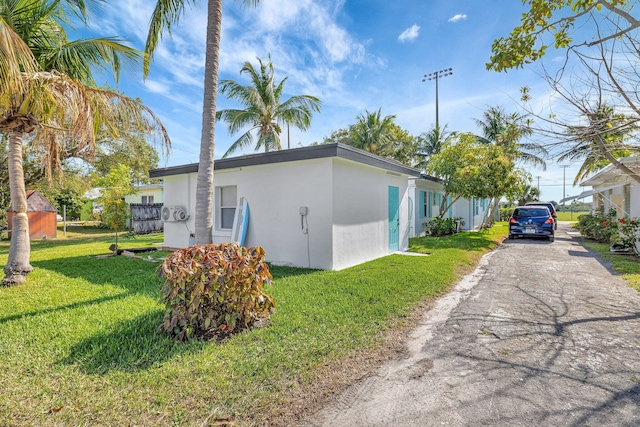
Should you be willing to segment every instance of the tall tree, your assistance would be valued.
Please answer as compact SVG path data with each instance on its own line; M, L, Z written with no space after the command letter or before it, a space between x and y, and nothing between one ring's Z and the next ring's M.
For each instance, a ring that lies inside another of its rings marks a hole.
M521 24L515 27L508 37L502 37L494 41L492 48L493 54L486 65L488 70L506 71L512 68L517 68L543 57L551 43L558 49L568 48L574 50L581 47L591 48L630 34L640 28L640 20L634 15L639 13L634 0L522 0L530 8L521 16ZM574 41L573 31L576 27L585 28L588 23L595 24L592 28L596 28L596 33L582 40ZM609 28L604 35L599 29L605 22ZM545 40L546 35L551 35L552 40Z
M147 142L143 134L135 133L123 135L119 138L106 138L99 140L95 156L94 166L96 171L101 175L105 175L113 168L121 164L129 167L135 182L142 183L149 181L149 170L157 167L160 158L156 149L153 145Z
M98 200L102 206L101 221L108 227L115 231L115 239L114 254L117 254L118 244L118 232L126 228L128 218L130 213L128 204L125 201L125 196L137 193L134 188L130 169L128 166L120 164L111 169L107 174L98 178L95 182L97 186L102 188L100 196Z
M565 144L565 148L559 153L558 162L573 161L583 161L574 181L575 186L582 180L610 164L618 162L617 159L629 156L638 152L638 146L633 147L627 143L638 129L638 124L629 117L615 112L613 108L600 104L595 112L589 113L585 112L585 119L582 124L571 124L567 132L574 137L574 142L570 144ZM640 177L635 172L631 171L630 176Z
M422 158L420 154L421 147L419 141L408 132L395 123L395 116L388 116L381 118L380 110L373 113L368 112L357 117L356 123L352 124L347 128L338 129L333 131L330 136L323 138L322 144L339 143L353 146L383 157L389 158L412 167L418 165Z
M522 142L522 139L532 135L532 130L524 117L517 113L506 113L503 107L496 106L490 107L483 113L483 119L474 119L475 123L481 130L482 135L478 137L480 142L495 144L500 146L511 156L513 161L519 161L525 164L546 168L546 164L544 158L548 153L546 149L540 144L529 142Z
M214 184L213 178L214 168L214 152L215 144L214 135L216 111L216 98L218 82L218 67L221 32L222 10L223 0L207 0L207 20L206 51L204 77L204 93L200 150L198 172L196 186L195 239L196 244L212 243L212 228ZM170 32L172 25L177 23L185 8L186 0L158 0L151 19L145 50L148 55L144 67L146 76L149 71L149 67L153 54L164 31ZM240 0L246 5L256 6L261 0Z
M308 129L311 123L312 113L320 111L321 101L312 95L298 95L281 102L286 77L276 85L274 68L271 61L265 62L258 58L259 65L258 71L250 62L245 62L240 72L248 74L251 81L251 85L242 85L232 80L223 80L220 84L220 93L238 101L245 109L229 109L221 110L216 113L216 119L227 122L229 133L233 135L244 128L249 127L229 148L222 157L226 157L239 149L251 144L253 140L253 132L257 131L258 135L255 150L264 147L265 151L281 150L280 137L283 125L293 126L303 130Z
M12 236L8 260L4 268L4 285L22 283L33 268L30 264L30 248L23 162L23 146L26 142L31 153L42 160L42 164L48 176L60 165L63 155L71 143L75 153L90 157L95 148L95 133L97 129L115 136L119 135L118 123L142 123L159 131L158 136L165 141L169 140L164 128L151 111L139 102L112 91L96 88L91 78L92 67L100 67L113 70L115 79L119 75L121 56L133 61L141 57L133 50L112 40L100 39L93 44L88 39L77 43L69 42L62 24L73 13L83 21L86 16L85 2L79 1L64 2L53 0L7 1L1 2L0 15L0 132L8 136L8 164L11 200L15 213L12 222Z
M416 139L418 146L418 155L420 159L415 166L422 169L426 169L430 158L439 153L446 142L452 137L456 135L455 131L452 133L447 131L447 125L440 127L440 125L436 125L430 129L430 130L419 135Z
M350 133L351 143L354 147L367 151L374 154L382 154L390 146L393 141L391 131L395 122L396 115L381 116L381 109L374 112L367 111L358 117L356 123L352 128Z
M637 2L629 0L527 0L528 10L522 16L520 25L515 27L509 36L495 40L492 49L493 54L486 68L498 71L505 71L542 58L551 44L558 49L565 49L566 59L555 72L544 71L544 76L550 86L566 105L554 106L556 110L563 108L562 114L556 114L552 111L534 114L544 125L538 132L560 141L554 146L565 153L570 153L582 143L589 141L587 145L582 145L590 154L585 159L596 167L604 159L634 180L640 183L640 176L617 160L617 156L626 150L637 151L637 136L624 144L611 144L606 138L612 131L601 126L601 120L597 118L605 105L619 111L628 111L626 121L620 122L614 130L630 133L640 120L640 99L637 83L640 76L637 65L640 58L640 47L637 41L640 36L640 17ZM588 138L577 137L575 130L576 121L582 128L581 133ZM572 72L564 72L569 63ZM587 168L579 173L588 172L589 162Z
M519 172L509 154L500 146L492 144L485 144L478 141L477 137L469 133L463 133L455 136L445 143L441 151L433 156L429 163L428 172L442 179L446 196L452 196L448 207L443 203L440 210L440 216L444 215L448 208L460 198L483 198L497 199L508 194L512 189L513 182L519 179ZM449 198L445 197L445 201Z

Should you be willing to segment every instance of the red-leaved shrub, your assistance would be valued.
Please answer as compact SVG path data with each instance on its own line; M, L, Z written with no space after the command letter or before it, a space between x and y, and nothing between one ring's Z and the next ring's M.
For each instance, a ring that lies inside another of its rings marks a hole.
M195 338L209 339L214 338L220 339L251 327L257 319L269 317L275 307L275 300L263 292L263 284L271 282L272 277L264 260L265 254L264 249L260 247L245 248L236 243L218 244L198 245L178 250L168 256L159 268L159 275L167 278L162 288L162 299L165 304L165 314L161 329L180 340Z

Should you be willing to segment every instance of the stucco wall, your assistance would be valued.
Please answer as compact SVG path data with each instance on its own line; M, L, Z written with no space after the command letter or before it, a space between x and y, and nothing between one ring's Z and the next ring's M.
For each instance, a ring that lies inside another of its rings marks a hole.
M189 216L187 222L164 222L164 246L171 248L181 248L189 246L189 242L190 234L194 233L194 228L195 194L197 173L168 176L164 178L164 194L165 206L178 206L185 207Z
M414 237L422 235L424 227L424 225L432 219L431 217L421 217L420 214L422 208L420 205L420 197L419 192L422 191L436 193L445 193L442 184L423 179L409 180L409 193L412 200L411 204L413 205L412 220L413 226L409 237ZM437 211L434 210L432 215L437 216Z
M374 167L358 164L342 159L333 159L333 202L334 206L333 217L333 269L341 269L389 254L388 201L388 186L394 186L399 188L400 239L399 244L400 251L408 248L408 214L407 189L408 181L406 175L394 174Z
M423 179L411 179L409 182L409 193L412 200L413 210L413 218L412 220L413 228L410 232L410 237L420 236L423 231L423 225L432 219L427 217L420 218L420 199L419 192L422 191L437 193L444 193L444 189L442 184ZM478 214L474 216L474 206L471 200L463 198L459 198L452 206L452 216L462 218L464 222L462 230L476 230L481 226L485 212L482 208L482 203L479 207ZM434 207L433 215L437 217L437 213Z
M635 218L636 217L640 217L640 185L631 185L631 209L630 216Z
M398 187L400 200L400 250L407 249L409 238L407 176L388 172L382 169L339 158L323 158L253 166L215 171L214 183L215 187L236 186L236 198L245 197L250 205L249 224L245 246L264 246L268 262L276 264L325 269L341 269L388 254L388 186ZM189 246L189 236L194 229L196 173L164 177L164 197L166 206L175 205L186 207L190 218L185 222L165 222L165 246L173 248ZM229 242L232 232L214 227L213 237L214 243ZM301 222L300 207L306 207L308 213Z
M266 252L267 260L275 264L327 269L332 269L331 248L331 211L332 207L331 194L331 159L327 158L245 167L241 169L217 171L214 180L215 186L237 185L237 198L246 197L250 207L249 223L245 246L262 246ZM215 243L230 241L230 230L224 231L218 230L213 233ZM308 208L308 214L302 224L300 212L302 205Z

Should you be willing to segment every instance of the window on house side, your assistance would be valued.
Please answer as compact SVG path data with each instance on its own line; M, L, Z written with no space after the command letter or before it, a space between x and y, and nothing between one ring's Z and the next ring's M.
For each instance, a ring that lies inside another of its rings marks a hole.
M218 212L217 218L218 216L217 224L219 229L224 230L228 230L232 229L237 202L237 186L227 186L225 187L218 187L218 196L216 199L219 204L217 212Z
M424 191L422 191L422 198L421 196L422 204L422 208L421 206L422 212L422 216L423 218L428 217L428 200L427 193Z
M153 204L154 202L154 196L152 195L148 196L141 196L141 203L144 204Z

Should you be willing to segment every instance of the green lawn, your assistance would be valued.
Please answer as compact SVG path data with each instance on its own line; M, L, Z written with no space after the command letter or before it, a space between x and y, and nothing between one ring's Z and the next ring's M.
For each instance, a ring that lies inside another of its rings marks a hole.
M577 221L579 216L581 215L585 215L591 213L588 211L574 211L572 212L568 211L566 212L562 211L557 211L557 220L562 221Z
M628 284L640 292L640 260L635 255L616 253L610 251L610 244L599 243L588 239L583 239L583 243L588 247L598 252L601 257L612 265L615 270L625 278Z
M445 291L460 275L472 269L481 255L494 247L507 233L504 223L484 233L462 233L445 238L412 238L411 250L431 254L427 257L393 255L338 272L272 267L274 282L266 290L274 296L278 306L267 327L240 334L222 343L205 342L177 343L157 331L164 312L159 300L158 263L122 257L99 259L95 255L107 253L113 238L99 228L71 228L67 237L32 243L32 265L36 268L24 285L0 290L0 425L14 426L81 425L205 425L218 419L233 418L235 425L261 425L267 420L285 422L292 412L292 403L324 381L327 374L339 370L348 359L358 361L381 349L385 339L402 330L415 308ZM121 240L121 247L157 247L162 238L159 234ZM6 262L9 242L0 240L0 265ZM162 253L154 252L151 256L157 259Z

